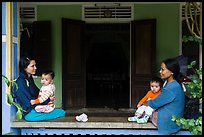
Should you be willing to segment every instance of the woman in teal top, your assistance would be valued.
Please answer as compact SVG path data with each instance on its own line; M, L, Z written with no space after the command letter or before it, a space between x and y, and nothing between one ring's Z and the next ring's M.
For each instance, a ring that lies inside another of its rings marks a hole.
M179 64L176 59L167 59L161 63L161 68L160 72L161 78L165 80L165 83L160 95L157 96L157 98L148 101L147 104L154 109L158 109L158 117L157 121L158 131L161 134L174 134L179 131L182 127L182 125L178 126L173 120L172 122L172 116L174 115L177 117L183 117L185 98L185 97L181 82L180 81L181 76L180 73L180 69Z
M19 66L20 68L20 74L16 81L18 85L18 89L14 86L13 92L15 101L20 104L23 110L23 116L26 121L40 121L54 119L59 117L63 117L65 116L65 112L63 109L55 108L52 112L48 113L41 113L34 110L36 109L34 109L36 105L31 105L30 102L31 99L36 99L38 95L39 91L39 88L36 86L32 77L36 72L36 64L35 60L27 57L22 57L20 60ZM41 104L45 104L50 101L50 98L44 102Z

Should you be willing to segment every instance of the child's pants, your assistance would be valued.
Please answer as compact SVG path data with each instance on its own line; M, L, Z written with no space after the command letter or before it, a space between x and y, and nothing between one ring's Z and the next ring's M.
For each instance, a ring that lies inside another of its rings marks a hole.
M149 106L148 106L143 105L139 107L136 112L140 114L144 114L142 113L145 112L145 114L149 115L150 117L151 115L154 110L155 109L153 109Z
M43 112L48 113L52 111L53 109L54 111L54 106L44 105L39 105L35 107L35 110L38 112Z

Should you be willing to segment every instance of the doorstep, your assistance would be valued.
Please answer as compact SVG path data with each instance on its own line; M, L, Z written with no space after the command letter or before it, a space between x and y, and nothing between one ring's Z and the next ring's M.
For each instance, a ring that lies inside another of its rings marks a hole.
M135 122L129 122L127 121L127 117L119 117L101 116L89 116L87 122L80 122L76 121L74 116L68 116L66 117L59 118L52 120L36 122L29 122L24 120L18 121L16 120L11 123L11 128L60 128L65 129L63 128L70 129L68 128L87 129L158 129L150 122L143 124L139 124Z

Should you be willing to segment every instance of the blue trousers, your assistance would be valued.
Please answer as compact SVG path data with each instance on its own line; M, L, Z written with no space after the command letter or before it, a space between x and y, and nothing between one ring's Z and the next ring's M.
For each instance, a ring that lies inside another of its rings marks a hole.
M64 117L66 113L63 109L55 108L54 110L48 113L42 113L38 112L34 109L32 109L29 113L24 116L24 119L27 121L38 121L49 120L61 117Z

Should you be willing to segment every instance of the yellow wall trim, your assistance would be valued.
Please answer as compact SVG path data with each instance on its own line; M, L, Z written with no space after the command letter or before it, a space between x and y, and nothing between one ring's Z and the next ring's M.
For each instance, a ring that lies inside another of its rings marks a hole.
M13 79L12 78L12 2L6 2L6 75L9 80ZM7 87L7 92L10 93L11 87Z

